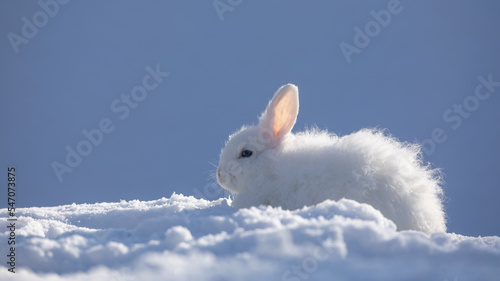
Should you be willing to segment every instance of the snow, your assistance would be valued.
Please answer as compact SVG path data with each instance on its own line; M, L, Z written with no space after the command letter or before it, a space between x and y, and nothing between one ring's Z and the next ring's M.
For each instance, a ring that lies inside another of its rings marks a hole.
M7 270L4 260L0 266L0 280L54 280L305 280L497 280L500 273L500 237L469 237L451 233L434 233L430 235L414 231L397 232L395 224L369 205L345 199L336 202L329 200L314 206L292 211L263 206L240 209L230 207L231 199L225 198L210 201L173 193L171 197L152 201L124 201L113 203L77 204L49 207L22 208L17 210L16 249L17 262L15 275ZM6 241L9 234L3 227L0 239ZM7 212L3 208L1 219L5 225Z

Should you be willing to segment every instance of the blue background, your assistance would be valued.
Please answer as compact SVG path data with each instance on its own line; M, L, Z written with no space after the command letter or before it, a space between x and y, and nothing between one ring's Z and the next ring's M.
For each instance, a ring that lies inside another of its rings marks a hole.
M390 22L348 63L339 46L343 41L354 46L355 26L363 29L373 18L369 11L387 9L388 1L230 1L236 5L219 17L212 1L121 1L72 1L64 5L58 4L59 9L27 42L19 45L17 54L9 39L11 33L22 36L23 16L33 23L33 16L44 9L35 1L0 1L0 91L2 99L0 105L0 162L6 173L9 165L17 166L18 186L17 207L44 206L138 199L147 200L170 196L174 192L211 199L224 194L214 187L214 173L220 151L228 135L244 124L254 124L278 86L290 82L299 86L301 107L295 132L314 125L342 135L367 127L385 128L402 141L419 142L429 138L434 129L441 128L447 138L423 158L443 170L449 231L467 235L499 235L500 191L500 86L472 112L455 131L443 118L443 113L473 94L479 82L477 77L492 75L494 81L500 81L500 1L401 1L402 12L392 15ZM50 164L55 161L65 164L67 144L74 149L85 138L80 131L97 128L103 118L111 119L115 127L71 173L65 173L60 183ZM142 83L147 65L171 74L122 120L109 108L113 101ZM6 190L0 196L6 202Z

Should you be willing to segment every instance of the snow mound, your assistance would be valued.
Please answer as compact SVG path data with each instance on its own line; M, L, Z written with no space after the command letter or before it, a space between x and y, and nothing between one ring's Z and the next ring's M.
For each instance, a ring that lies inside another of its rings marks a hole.
M326 201L317 205L293 211L270 207L255 207L237 210L231 207L229 198L210 201L174 194L170 197L152 201L122 201L118 203L101 203L39 208L17 209L18 220L16 224L16 274L9 272L5 266L7 259L4 254L0 269L0 280L73 280L246 280L459 280L496 280L500 274L500 237L468 237L447 233L436 233L429 235L413 231L397 232L394 224L371 206L350 200ZM1 241L6 241L10 232L4 228L0 236ZM2 221L6 224L6 210L2 209ZM2 254L7 243L2 243Z

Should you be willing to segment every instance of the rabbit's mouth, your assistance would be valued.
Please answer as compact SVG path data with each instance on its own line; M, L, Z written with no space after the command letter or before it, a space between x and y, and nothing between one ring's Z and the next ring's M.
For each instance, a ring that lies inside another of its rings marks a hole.
M235 181L236 181L236 177L233 175L229 173L224 173L226 172L221 171L220 166L217 170L217 175L216 175L219 185L225 189L232 192L238 192L234 187L236 186Z
M218 167L217 170L217 179L220 183L221 174L220 171L220 167Z
M222 173L220 167L218 167L216 175L217 179L217 181L221 187L222 186L225 189L230 190L227 187L227 185L225 173Z

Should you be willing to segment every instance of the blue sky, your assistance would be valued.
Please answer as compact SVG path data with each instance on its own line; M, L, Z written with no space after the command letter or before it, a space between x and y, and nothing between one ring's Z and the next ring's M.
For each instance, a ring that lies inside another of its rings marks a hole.
M493 1L297 1L86 1L41 1L1 1L0 6L0 65L1 167L16 166L18 171L17 207L88 203L136 199L149 200L170 196L173 192L214 198L214 194L204 188L211 183L219 153L228 135L245 124L254 124L276 89L287 82L299 86L301 107L295 132L314 125L342 135L367 127L385 128L402 141L427 143L424 160L443 170L449 231L467 235L499 235L500 159L500 87L493 84L500 80L499 2ZM59 179L53 169L54 161L66 165L67 146L76 151L80 143L80 152L89 153ZM108 131L95 139L90 152L83 130L94 132L101 124ZM357 49L346 58L340 46L344 43ZM434 150L426 140L434 136ZM478 76L493 82L489 87Z

